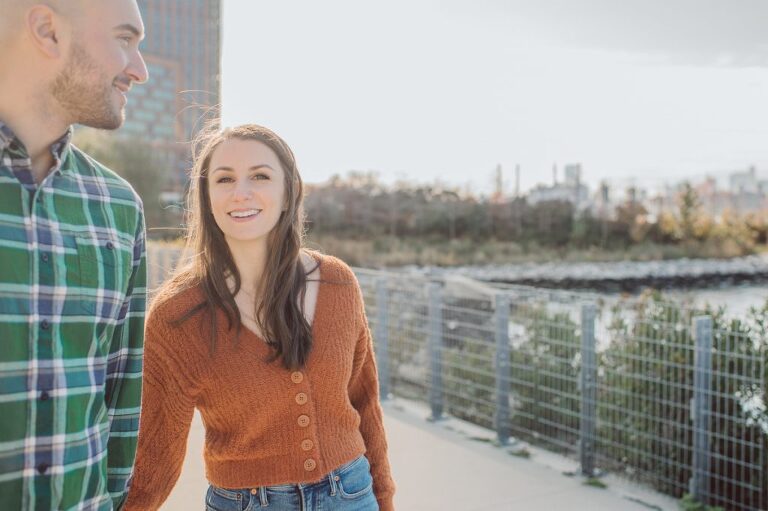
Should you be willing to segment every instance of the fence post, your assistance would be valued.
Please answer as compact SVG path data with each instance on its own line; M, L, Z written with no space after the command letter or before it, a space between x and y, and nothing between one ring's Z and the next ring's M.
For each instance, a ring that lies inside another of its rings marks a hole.
M509 438L509 422L510 408L509 404L510 384L510 365L509 361L510 355L509 332L509 308L510 304L509 296L502 292L495 295L495 323L496 346L495 361L496 383L496 402L495 425L498 442L502 445L507 445Z
M691 412L693 436L692 476L689 485L689 492L698 502L707 503L708 487L708 480L710 469L710 433L712 365L713 325L711 316L698 316L693 318L693 333L695 342L694 361L694 385Z
M594 304L584 304L581 308L581 372L580 377L581 399L580 428L580 461L582 474L589 477L595 476L595 456L597 401L597 375L595 325L596 309Z
M443 414L443 394L442 371L442 300L441 285L436 282L431 282L428 286L429 308L428 325L428 347L430 362L430 378L429 397L431 409L431 415L430 419L435 421L441 419Z
M390 392L389 340L389 327L388 322L389 318L388 303L388 289L386 277L382 277L376 280L376 322L374 334L374 338L376 345L375 351L378 369L380 393L380 399L384 400L388 399Z
M148 243L147 246L147 286L150 291L157 288L162 281L162 270L159 269L161 262L160 260L163 253L163 249L158 248Z

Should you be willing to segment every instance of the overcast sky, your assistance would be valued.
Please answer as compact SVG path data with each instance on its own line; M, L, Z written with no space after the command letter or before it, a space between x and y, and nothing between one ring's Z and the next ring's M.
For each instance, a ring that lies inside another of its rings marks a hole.
M350 170L375 170L386 182L402 179L472 186L475 191L488 191L495 166L501 163L511 192L514 164L521 164L523 189L552 180L552 166L581 162L589 185L607 178L620 187L632 182L656 186L686 176L723 175L755 164L760 174L768 176L768 0L390 0L383 2L356 0L258 0L225 0L223 28L223 113L225 125L256 121L277 130L295 150L305 181L318 182Z

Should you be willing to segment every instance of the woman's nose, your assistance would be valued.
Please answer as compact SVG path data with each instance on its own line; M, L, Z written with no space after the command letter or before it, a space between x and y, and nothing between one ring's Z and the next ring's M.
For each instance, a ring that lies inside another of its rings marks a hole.
M233 199L238 200L246 200L252 198L253 194L253 191L247 182L243 183L239 182L241 183L236 183L235 188L233 191Z

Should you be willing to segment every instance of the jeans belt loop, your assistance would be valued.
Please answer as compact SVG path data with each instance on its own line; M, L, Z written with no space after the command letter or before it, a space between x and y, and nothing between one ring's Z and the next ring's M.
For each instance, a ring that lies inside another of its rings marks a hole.
M337 475L335 471L331 471L328 476L330 489L330 496L333 497L336 495L337 491L337 479L338 479Z
M267 507L269 504L267 497L267 494L266 487L262 486L263 487L259 487L259 495L260 503L262 507Z

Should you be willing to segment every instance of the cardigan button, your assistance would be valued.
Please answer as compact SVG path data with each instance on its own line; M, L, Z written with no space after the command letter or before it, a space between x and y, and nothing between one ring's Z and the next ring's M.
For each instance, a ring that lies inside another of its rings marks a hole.
M300 427L306 427L309 425L310 421L309 417L306 415L301 415L300 417L299 415L297 422Z
M301 442L301 449L304 451L310 451L314 446L312 440L306 439Z
M302 382L304 377L304 375L300 372L296 371L291 374L291 378L294 383L298 384Z
M301 393L296 394L295 399L296 403L300 405L306 404L308 400L308 397L306 393L301 392Z
M304 469L307 471L311 471L315 469L316 467L316 463L314 459L310 458L304 461Z

